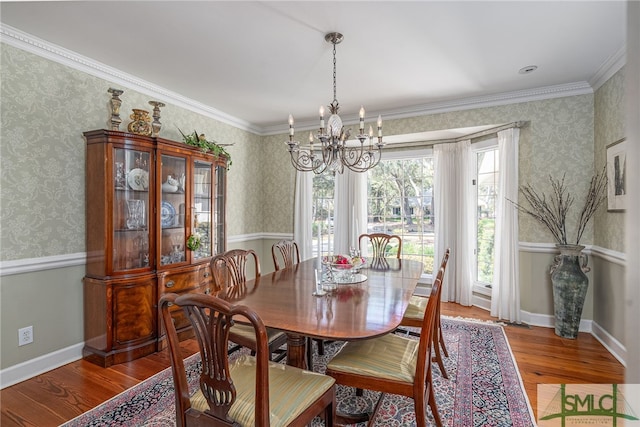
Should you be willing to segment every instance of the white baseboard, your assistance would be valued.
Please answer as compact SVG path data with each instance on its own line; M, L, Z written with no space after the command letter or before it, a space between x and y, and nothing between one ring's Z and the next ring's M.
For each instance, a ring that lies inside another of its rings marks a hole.
M532 313L525 311L521 310L521 318L522 322L532 326L538 326L542 327L555 328L555 321L553 315L540 314ZM583 332L592 333L592 320L586 319L581 319L579 328L579 332Z
M473 294L472 299L472 305L483 309L489 311L491 310L491 300L485 296L483 295L477 294Z
M67 364L81 359L84 343L79 343L15 365L0 371L0 390L49 371Z
M626 347L594 321L592 324L592 334L622 365L626 367L627 352Z
M585 332L589 333L593 336L625 367L627 354L625 346L594 321L582 319L579 328L579 332ZM525 311L521 311L521 318L524 323L532 326L536 326L554 328L555 326L554 316L531 313Z

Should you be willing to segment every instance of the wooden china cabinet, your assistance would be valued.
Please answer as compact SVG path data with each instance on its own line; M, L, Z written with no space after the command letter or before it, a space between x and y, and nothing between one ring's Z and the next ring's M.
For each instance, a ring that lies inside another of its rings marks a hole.
M205 153L184 143L118 131L97 130L84 133L87 143L86 166L86 237L87 261L84 282L84 317L85 337L84 358L105 367L151 354L164 346L158 302L163 293L211 293L213 284L208 263L212 256L225 250L225 199L227 158ZM181 336L190 335L188 322L179 311L174 311L174 321ZM199 245L192 245L195 236L199 236Z

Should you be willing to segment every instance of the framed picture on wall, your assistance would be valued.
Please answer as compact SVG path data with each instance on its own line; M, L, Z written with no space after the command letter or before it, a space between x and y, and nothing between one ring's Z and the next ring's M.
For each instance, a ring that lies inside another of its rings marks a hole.
M625 138L610 144L606 147L606 152L608 188L607 194L608 198L608 211L624 211L627 206L627 143Z

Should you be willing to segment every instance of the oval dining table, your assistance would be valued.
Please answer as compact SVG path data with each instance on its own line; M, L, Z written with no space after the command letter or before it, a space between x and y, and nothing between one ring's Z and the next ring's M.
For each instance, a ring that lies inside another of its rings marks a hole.
M234 304L248 305L257 313L267 327L282 330L287 334L287 364L304 369L308 369L305 354L307 337L329 340L348 341L372 338L392 332L399 326L423 270L423 263L408 259L385 258L372 260L359 272L358 283L338 284L336 289L321 296L315 296L315 271L319 266L317 259L311 259L247 282L244 291L229 298Z

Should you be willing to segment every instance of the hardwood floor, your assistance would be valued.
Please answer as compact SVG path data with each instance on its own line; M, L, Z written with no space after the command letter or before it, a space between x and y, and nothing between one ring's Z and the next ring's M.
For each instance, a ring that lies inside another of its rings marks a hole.
M104 369L83 360L74 362L0 391L1 427L21 426L35 426L40 427L57 426L85 412L169 366L170 362L166 350L141 359ZM506 326L505 331L517 362L524 385L535 414L537 401L537 384L580 383L624 383L624 367L590 334L580 333L578 339L570 340L557 337L551 328L516 326ZM476 307L465 307L451 303L442 303L442 315L492 320L487 311ZM197 352L197 343L191 339L182 343L184 357Z

